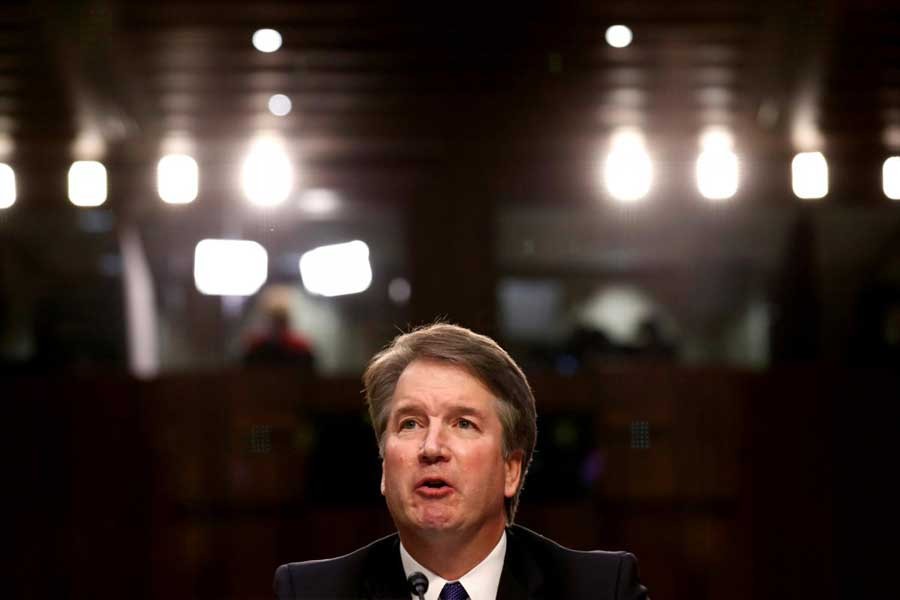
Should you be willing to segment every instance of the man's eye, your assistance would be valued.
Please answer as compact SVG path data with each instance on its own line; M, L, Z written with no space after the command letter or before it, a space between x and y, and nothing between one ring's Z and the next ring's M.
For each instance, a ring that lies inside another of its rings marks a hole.
M406 419L400 422L400 429L411 429L415 428L416 424L415 420L411 419Z
M458 422L458 426L462 429L468 429L475 428L475 427L474 423L467 419L463 418L461 418Z

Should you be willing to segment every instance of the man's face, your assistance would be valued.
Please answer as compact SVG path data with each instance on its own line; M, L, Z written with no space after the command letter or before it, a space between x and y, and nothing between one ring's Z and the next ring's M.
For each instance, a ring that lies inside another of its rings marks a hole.
M505 525L504 499L515 495L521 474L522 453L518 450L506 461L502 453L503 431L496 409L498 401L481 382L459 367L435 361L416 360L405 369L397 383L384 436L384 456L381 489L400 535L428 536L460 533L473 536L481 532L500 531Z

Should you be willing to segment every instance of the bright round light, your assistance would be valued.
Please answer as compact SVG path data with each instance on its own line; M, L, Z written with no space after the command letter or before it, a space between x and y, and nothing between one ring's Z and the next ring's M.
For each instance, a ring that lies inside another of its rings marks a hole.
M607 190L614 199L624 203L631 203L642 199L649 193L653 180L653 168L652 161L646 150L643 137L637 130L623 129L614 133L612 137L611 150L604 165L603 175Z
M4 163L0 163L0 209L5 209L10 207L15 203L16 197L16 190L15 175L13 169L8 165Z
M828 192L828 172L827 161L821 152L804 152L796 155L792 162L792 185L794 193L800 199L819 199L825 197Z
M71 166L68 173L68 195L70 200L74 205L82 207L93 207L101 205L107 200L107 173L103 164L96 161L75 161Z
M883 189L886 196L893 200L900 200L900 157L894 156L885 160L883 167Z
M195 200L198 193L198 166L196 162L191 156L180 154L170 154L163 157L158 164L157 181L159 197L165 202L171 204L186 204Z
M359 239L350 242L318 247L303 254L300 259L299 266L302 282L306 290L311 293L328 297L359 293L367 290L372 280L372 271L369 259L369 247Z
M737 156L729 150L725 149L704 150L698 158L696 166L696 173L698 188L701 194L706 198L712 200L725 200L732 197L737 192L739 174Z
M281 117L290 113L292 108L292 103L289 97L282 94L276 94L271 96L268 102L268 109L273 115Z
M294 177L293 167L282 146L278 141L266 138L256 141L243 163L241 174L241 184L245 195L252 203L262 206L272 206L282 203L289 195L293 187Z
M237 296L248 296L256 293L267 279L268 267L268 255L264 248L256 241L221 239L203 239L196 245L194 255L194 280L196 289L206 295Z
M632 31L627 26L621 25L613 25L606 30L605 37L606 40L609 45L616 48L624 48L631 44L633 37Z
M279 32L273 29L260 29L255 32L252 37L253 46L260 52L269 53L277 51L282 46L282 38Z

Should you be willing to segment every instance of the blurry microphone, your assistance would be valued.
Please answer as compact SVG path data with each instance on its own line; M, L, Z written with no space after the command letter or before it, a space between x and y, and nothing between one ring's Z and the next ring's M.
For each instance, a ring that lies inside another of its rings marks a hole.
M427 577L422 573L417 571L410 575L407 580L409 587L412 593L418 596L419 600L424 600L424 595L428 588L429 583Z

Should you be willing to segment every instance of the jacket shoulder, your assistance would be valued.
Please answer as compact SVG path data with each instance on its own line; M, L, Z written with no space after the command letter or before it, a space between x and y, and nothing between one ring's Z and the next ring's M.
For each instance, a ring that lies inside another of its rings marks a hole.
M374 563L388 560L397 543L397 534L392 534L371 543L348 554L334 558L287 563L280 566L276 569L273 586L277 598L281 600L334 598L332 599L358 598L363 595L362 584L367 573Z
M567 548L544 536L520 526L513 526L509 531L510 539L523 546L544 572L552 589L566 590L566 595L573 598L588 597L609 598L619 600L646 600L646 589L639 582L637 560L633 554L623 551L581 551Z

